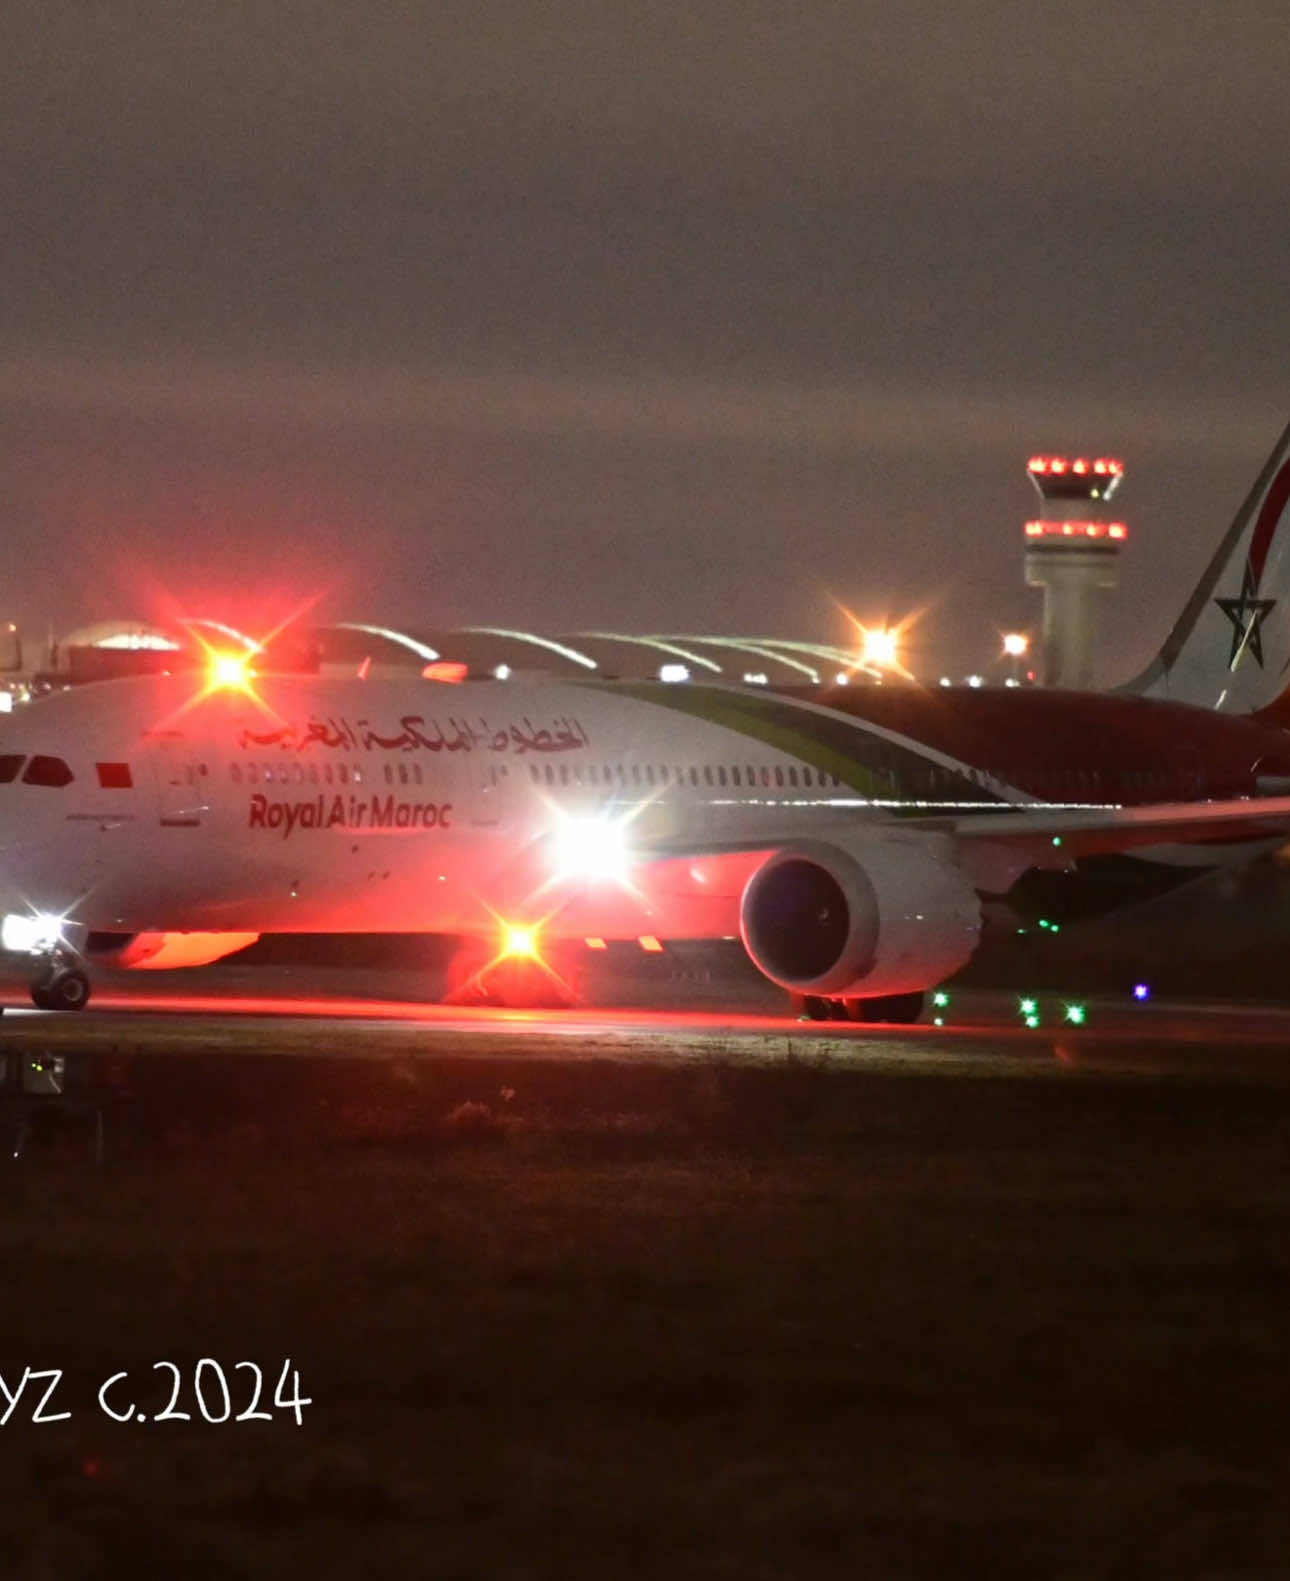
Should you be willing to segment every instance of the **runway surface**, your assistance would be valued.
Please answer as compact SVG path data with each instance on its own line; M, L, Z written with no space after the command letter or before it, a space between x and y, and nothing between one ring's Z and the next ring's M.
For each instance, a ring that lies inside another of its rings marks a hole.
M627 1008L562 1011L459 1007L325 990L325 974L310 974L307 993L273 972L263 972L252 993L244 975L193 991L191 973L184 982L132 979L99 987L89 1010L78 1015L42 1013L21 1004L21 991L10 989L0 1029L0 1046L146 1055L227 1054L353 1058L512 1059L519 1055L562 1061L602 1059L673 1064L716 1059L752 1063L791 1057L835 1061L876 1071L949 1076L1169 1075L1191 1079L1238 1078L1290 1084L1290 1007L1207 1004L1137 1004L1123 998L1081 999L1087 1019L1078 1027L1068 1020L1068 1002L1053 996L1039 996L1040 1027L1021 1026L1016 996L978 991L956 994L944 1011L945 1026L886 1027L804 1022L739 1006L737 989L728 1003L702 1009Z

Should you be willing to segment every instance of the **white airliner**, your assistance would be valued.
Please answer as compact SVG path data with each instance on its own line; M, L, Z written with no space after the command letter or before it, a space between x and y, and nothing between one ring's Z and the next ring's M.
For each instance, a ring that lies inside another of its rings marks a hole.
M540 954L562 940L741 938L754 964L813 1014L902 1021L917 1016L924 992L965 965L981 936L983 900L1001 899L1019 915L1084 916L1277 846L1290 830L1290 735L1278 727L1290 662L1290 625L1280 604L1290 586L1290 531L1280 531L1290 492L1290 429L1286 432L1156 662L1133 690L1112 694L860 686L793 691L538 677L447 681L249 675L221 659L207 676L176 674L89 685L47 697L5 720L0 738L0 899L4 948L33 955L32 998L42 1008L78 1009L89 1000L91 963L158 968L214 961L267 932L443 932L474 942L473 979L513 948Z

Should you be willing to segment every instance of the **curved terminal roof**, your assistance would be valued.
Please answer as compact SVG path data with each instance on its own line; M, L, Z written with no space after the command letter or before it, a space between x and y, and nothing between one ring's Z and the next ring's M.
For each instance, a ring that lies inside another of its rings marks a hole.
M836 646L779 638L709 634L644 634L601 631L549 634L502 627L425 628L407 629L374 622L343 621L312 628L306 635L323 673L407 673L439 661L465 664L474 673L488 674L536 671L562 675L633 679L686 679L726 684L775 685L831 684L842 674L861 679L880 679L878 672L860 665L855 654ZM98 622L70 633L59 646L63 655L72 647L92 647L144 653L191 653L202 645L230 642L255 650L255 640L231 626L212 619L196 618L168 626L127 619Z

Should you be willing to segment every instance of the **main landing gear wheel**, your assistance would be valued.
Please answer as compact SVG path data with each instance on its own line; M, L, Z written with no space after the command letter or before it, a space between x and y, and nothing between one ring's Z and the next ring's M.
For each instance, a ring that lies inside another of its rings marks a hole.
M844 1020L848 1019L846 1004L843 1000L826 996L793 994L791 998L791 1006L798 1019L811 1021Z
M30 993L33 1004L42 1010L61 1011L79 1011L84 1009L90 998L90 983L86 974L77 967L68 967L44 974L31 983Z

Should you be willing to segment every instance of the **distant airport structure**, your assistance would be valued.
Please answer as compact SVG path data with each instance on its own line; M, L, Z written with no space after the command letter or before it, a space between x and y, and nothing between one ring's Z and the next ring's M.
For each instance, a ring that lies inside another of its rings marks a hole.
M1027 584L1044 588L1041 675L1044 686L1091 689L1093 685L1099 593L1116 587L1118 553L1128 534L1123 522L1112 520L1111 502L1125 473L1120 460L1034 456L1028 461L1027 473L1041 500L1041 515L1025 525L1025 575Z
M296 628L273 642L265 662L283 670L336 675L390 676L410 671L502 678L527 672L683 682L689 680L752 686L826 685L883 680L883 671L844 647L788 639L707 634L636 634L601 631L550 634L493 626L411 629L370 622L343 621L304 629ZM215 651L260 649L253 637L219 621L199 617L165 625L127 618L97 622L73 631L52 645L38 680L43 685L66 685L200 665Z

